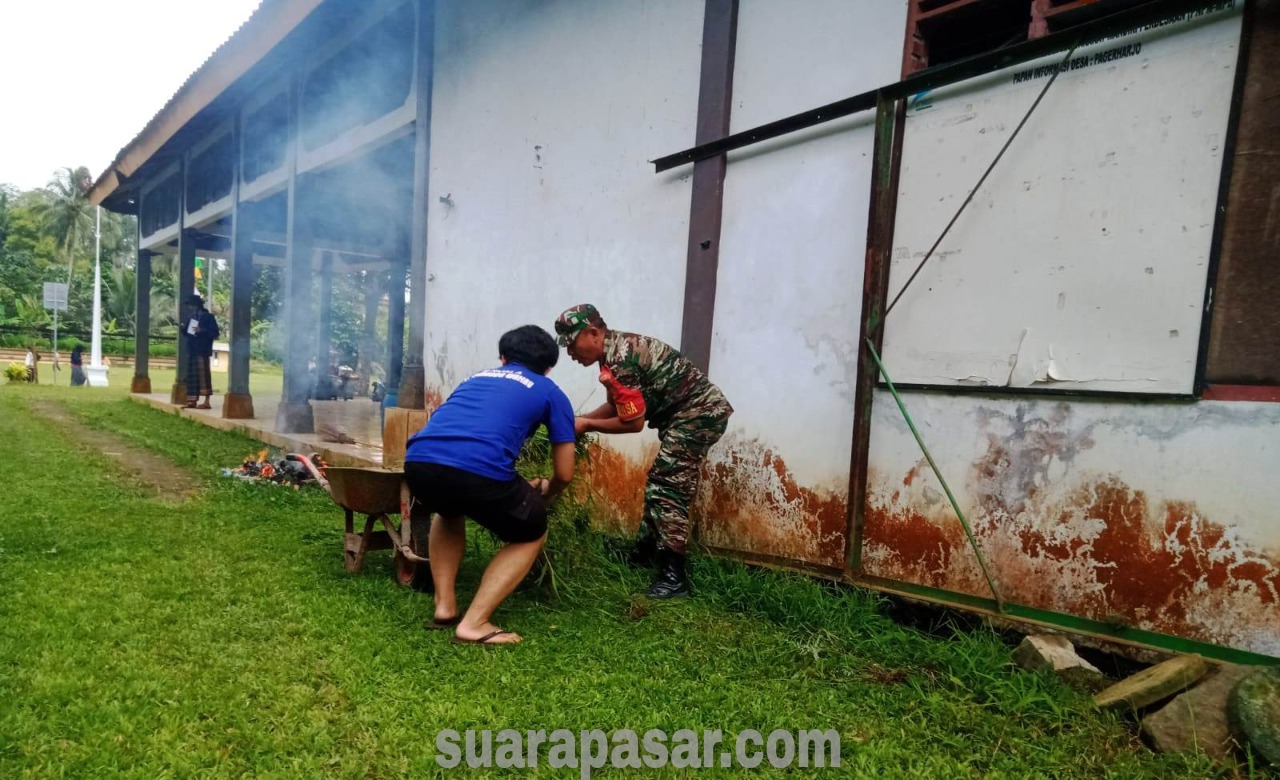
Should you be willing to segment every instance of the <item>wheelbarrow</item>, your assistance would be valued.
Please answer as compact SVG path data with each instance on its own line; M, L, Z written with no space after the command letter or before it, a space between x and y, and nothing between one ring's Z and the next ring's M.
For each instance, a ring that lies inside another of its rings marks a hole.
M401 470L330 466L326 473L330 497L345 511L344 564L348 573L359 573L363 568L367 553L372 550L393 549L394 574L398 583L429 591L431 582L429 562L426 556L430 516L416 508ZM362 531L356 532L355 519L356 514L366 517ZM399 523L392 522L391 515L399 515ZM384 528L374 530L379 522Z

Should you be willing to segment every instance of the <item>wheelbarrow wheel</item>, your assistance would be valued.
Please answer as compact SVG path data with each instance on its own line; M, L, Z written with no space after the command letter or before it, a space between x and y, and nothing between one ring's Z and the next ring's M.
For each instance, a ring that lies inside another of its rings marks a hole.
M417 564L413 575L409 585L414 591L429 594L434 592L434 586L429 564Z
M403 586L411 586L419 579L418 571L421 565L408 559L397 549L393 556L393 561L395 572L395 576L398 583Z
M418 592L425 593L434 593L434 587L429 563L421 563L410 560L398 551L394 554L395 578L400 585L409 587Z

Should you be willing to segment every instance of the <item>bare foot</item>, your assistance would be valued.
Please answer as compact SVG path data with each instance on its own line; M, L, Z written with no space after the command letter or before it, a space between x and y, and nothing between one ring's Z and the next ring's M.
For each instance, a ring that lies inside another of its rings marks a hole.
M489 622L477 625L468 625L465 621L458 625L455 635L456 640L462 642L478 642L483 639L483 644L513 644L521 642L522 638L519 634L505 631Z

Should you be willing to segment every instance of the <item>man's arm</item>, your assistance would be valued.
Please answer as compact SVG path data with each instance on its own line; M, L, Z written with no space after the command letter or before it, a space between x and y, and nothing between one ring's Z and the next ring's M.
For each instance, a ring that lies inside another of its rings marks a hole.
M585 414L578 416L587 419L605 419L617 416L616 408L612 402L607 401L599 407Z
M553 471L553 476L546 484L543 495L548 502L555 500L558 496L572 480L574 474L575 460L575 442L565 442L551 444L551 456Z
M596 409L586 414L575 417L575 431L578 436L591 432L612 434L633 433L641 431L644 427L645 419L643 415L631 420L624 421L619 418L615 405L610 402L606 402Z
M637 433L644 429L645 418L641 416L631 420L623 421L615 415L608 418L599 418L579 417L575 418L575 431L580 435L593 432L611 434Z

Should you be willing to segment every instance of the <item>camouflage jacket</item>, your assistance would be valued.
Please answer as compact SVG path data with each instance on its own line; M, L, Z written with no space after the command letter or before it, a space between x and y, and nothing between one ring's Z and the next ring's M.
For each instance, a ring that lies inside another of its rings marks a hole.
M625 421L644 416L651 428L663 431L677 421L706 417L718 418L732 413L732 408L718 387L711 383L703 372L678 351L660 340L639 334L608 330L604 342L604 354L600 362L600 381L605 387L609 400L618 410L619 417Z

